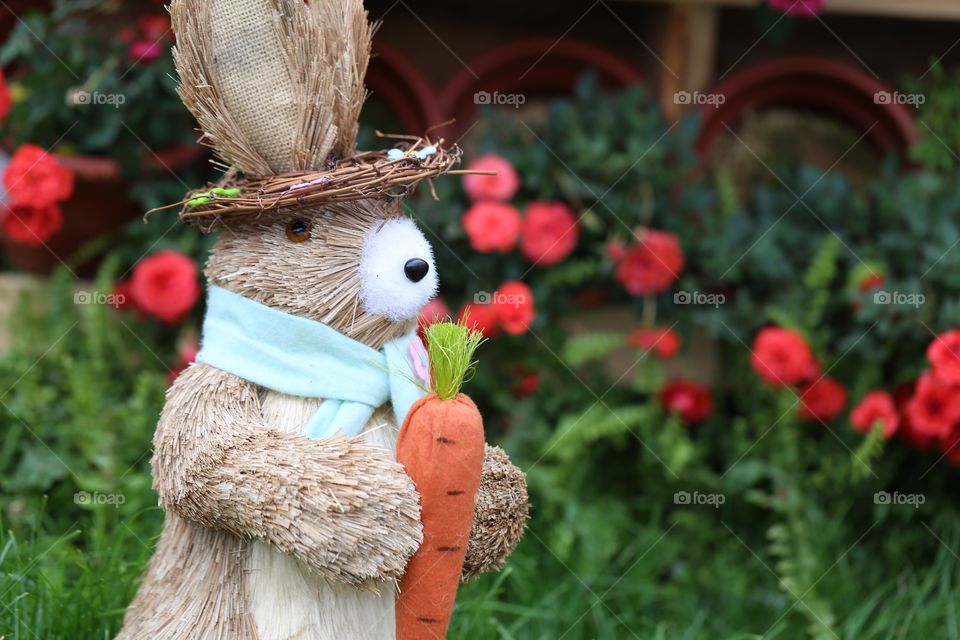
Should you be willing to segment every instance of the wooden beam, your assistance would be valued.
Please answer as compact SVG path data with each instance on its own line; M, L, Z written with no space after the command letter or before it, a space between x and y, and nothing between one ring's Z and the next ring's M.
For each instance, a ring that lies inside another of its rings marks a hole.
M668 120L675 121L691 103L678 102L674 97L681 92L691 94L704 90L711 84L714 74L718 16L718 7L671 4L667 13L661 54L662 70L659 84L661 108Z
M960 0L827 0L823 10L825 13L852 14L886 17L935 20L933 19L960 20ZM670 4L694 7L729 7L754 8L763 0L670 0ZM636 2L661 2L661 0L621 0Z

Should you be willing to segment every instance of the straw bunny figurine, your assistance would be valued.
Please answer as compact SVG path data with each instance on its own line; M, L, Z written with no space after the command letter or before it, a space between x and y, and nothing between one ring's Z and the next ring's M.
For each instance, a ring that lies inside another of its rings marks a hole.
M437 278L430 245L411 220L403 216L397 196L419 180L447 173L459 160L459 150L421 141L383 152L354 152L372 31L359 0L174 0L171 6L180 94L227 172L220 184L185 197L180 219L222 232L204 268L210 288L199 359L172 385L154 437L153 479L166 520L155 554L125 618L121 639L394 639L396 580L422 541L418 493L394 455L398 423L422 392L410 377L426 377L422 345L414 332L419 309L436 292ZM521 537L528 511L525 478L500 449L487 447L462 579L500 568Z

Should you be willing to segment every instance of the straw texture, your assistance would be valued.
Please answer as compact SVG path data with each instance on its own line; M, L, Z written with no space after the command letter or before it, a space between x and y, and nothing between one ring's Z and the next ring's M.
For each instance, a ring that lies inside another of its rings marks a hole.
M372 30L360 0L309 2L294 0L173 0L171 7L172 24L178 39L173 56L180 79L179 94L205 133L203 140L214 148L224 167L257 176L320 169L330 156L346 157L353 154L360 112L366 95L363 81L369 59Z

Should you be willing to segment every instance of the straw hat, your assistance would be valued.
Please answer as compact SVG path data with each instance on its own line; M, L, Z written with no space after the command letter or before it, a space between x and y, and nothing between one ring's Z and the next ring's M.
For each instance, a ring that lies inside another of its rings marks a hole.
M378 135L396 140L393 149L359 152L354 149L360 113L366 94L363 81L369 59L373 29L360 0L308 3L303 0L216 0L173 0L170 10L177 41L173 54L180 81L178 92L202 129L201 142L213 148L217 164L226 171L221 181L190 192L181 201L147 212L180 207L179 220L198 224L205 232L230 219L313 208L324 204L354 200L400 197L410 192L420 181L455 171L462 155L459 147L425 137Z

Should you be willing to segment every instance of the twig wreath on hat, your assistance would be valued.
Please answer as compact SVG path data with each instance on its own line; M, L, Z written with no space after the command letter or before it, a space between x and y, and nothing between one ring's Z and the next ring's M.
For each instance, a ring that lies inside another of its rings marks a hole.
M461 150L429 137L401 137L392 149L361 153L354 150L373 29L359 0L176 0L170 5L180 94L226 173L220 182L189 193L179 204L181 220L219 234L205 266L209 298L198 359L170 387L154 438L153 482L166 517L163 532L118 638L356 639L444 638L457 583L500 568L523 534L528 512L525 478L500 449L483 444L480 413L459 390L478 339L464 327L448 324L426 348L415 333L418 311L435 294L438 281L430 244L398 203L418 182L457 171Z

